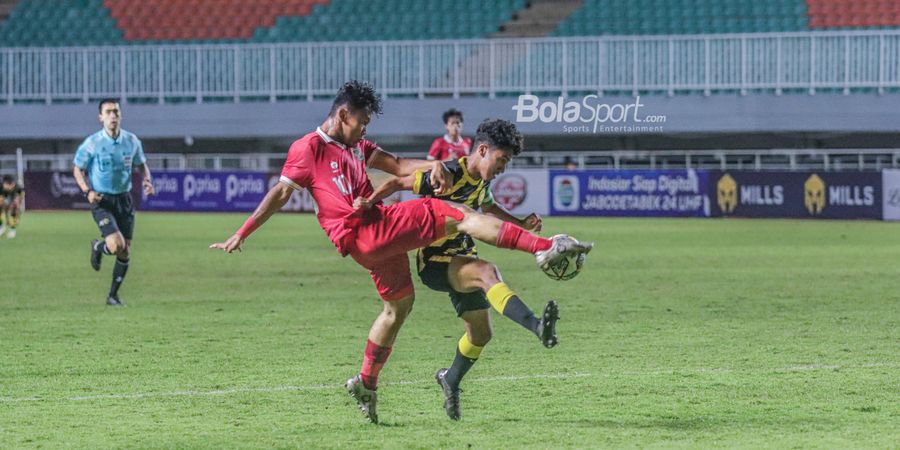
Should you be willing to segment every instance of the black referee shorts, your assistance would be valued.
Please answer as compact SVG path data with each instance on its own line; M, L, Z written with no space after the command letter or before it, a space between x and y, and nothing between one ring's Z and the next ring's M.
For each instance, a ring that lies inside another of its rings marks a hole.
M120 231L126 240L132 240L135 221L135 214L132 197L130 192L119 194L105 194L101 193L102 197L101 201L92 205L92 215L94 220L101 232L103 238Z

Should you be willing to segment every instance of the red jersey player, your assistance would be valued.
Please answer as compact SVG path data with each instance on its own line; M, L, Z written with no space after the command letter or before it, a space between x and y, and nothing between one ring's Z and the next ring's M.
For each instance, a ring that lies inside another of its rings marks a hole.
M472 145L471 139L462 137L461 134L463 123L463 117L462 112L452 108L444 113L442 118L448 133L434 140L429 151L427 159L432 160L445 161L450 160L455 161L464 156L467 156L470 152Z
M369 271L385 307L371 327L360 373L347 381L347 389L369 421L377 423L377 387L378 375L391 353L393 343L414 302L414 293L407 252L427 245L448 234L463 232L488 244L533 253L540 266L564 257L589 252L592 246L565 235L556 235L549 239L539 237L513 224L480 214L465 206L449 204L435 198L424 198L399 203L386 207L379 203L369 209L352 207L357 198L367 199L374 191L365 170L369 166L397 176L406 176L418 170L433 170L434 182L445 189L449 183L442 163L398 158L363 138L371 116L381 112L381 98L368 83L350 81L342 86L333 103L329 115L320 127L292 144L282 171L281 181L272 187L255 211L235 234L225 241L210 246L230 253L240 249L247 237L288 201L294 189L308 189L318 206L317 216L320 224L343 257L350 256Z

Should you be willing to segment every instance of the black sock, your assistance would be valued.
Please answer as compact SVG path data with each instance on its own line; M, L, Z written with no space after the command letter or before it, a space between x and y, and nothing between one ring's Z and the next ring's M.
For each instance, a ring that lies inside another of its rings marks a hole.
M108 255L112 255L112 252L110 252L106 245L105 241L97 241L96 245L95 243L95 248L102 252L103 254Z
M531 310L516 296L512 296L506 304L502 314L536 334L537 335L540 322Z
M113 272L112 277L113 278L111 286L109 295L113 297L117 296L118 290L122 283L124 279L128 269L129 264L129 260L122 260L117 258L116 261Z
M458 389L460 383L462 379L475 363L477 359L468 358L462 354L457 347L455 359L453 363L446 374L445 379L454 389Z

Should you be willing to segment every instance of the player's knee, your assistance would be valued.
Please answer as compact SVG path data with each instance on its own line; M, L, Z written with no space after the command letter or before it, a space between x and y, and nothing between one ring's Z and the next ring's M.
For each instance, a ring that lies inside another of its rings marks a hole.
M486 291L496 284L500 282L499 270L495 264L481 260L478 264L479 283L482 290Z
M122 239L117 236L111 236L106 239L106 245L108 250L113 254L120 255L120 252L127 251L126 244L123 239Z
M402 324L410 314L414 303L414 296L410 296L393 302L385 302L385 307L384 312L387 320L392 323L397 324Z
M117 254L118 254L119 250L120 250L121 246L118 240L114 239L110 239L106 241L106 246L110 253Z
M124 260L128 260L130 257L130 245L126 244L119 248L117 252L115 252L117 256L120 259Z

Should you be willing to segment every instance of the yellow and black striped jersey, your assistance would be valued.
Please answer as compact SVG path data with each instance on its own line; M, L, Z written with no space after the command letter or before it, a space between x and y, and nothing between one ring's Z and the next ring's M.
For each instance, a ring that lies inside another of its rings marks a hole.
M7 190L4 186L0 185L0 197L5 197L3 198L11 199L15 198L23 193L24 189L20 185L16 184L11 189Z
M490 188L490 182L480 179L473 178L466 169L467 157L463 157L456 161L447 162L446 166L452 175L455 183L448 192L440 195L435 195L434 188L430 182L430 172L416 172L413 188L413 192L424 197L432 197L465 205L477 210L478 209L495 204ZM434 242L418 252L418 259L420 264L426 261L449 262L451 257L455 255L478 255L473 238L466 233L454 233Z

